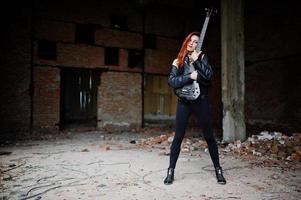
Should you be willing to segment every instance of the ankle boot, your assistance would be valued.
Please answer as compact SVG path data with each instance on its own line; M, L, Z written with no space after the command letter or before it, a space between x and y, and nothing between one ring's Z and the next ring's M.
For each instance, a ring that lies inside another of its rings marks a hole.
M172 168L168 168L167 172L167 176L164 181L165 186L166 185L169 185L173 183L174 179L174 169Z
M226 181L223 175L222 168L220 167L216 167L215 170L217 181L217 183L222 184L226 184Z

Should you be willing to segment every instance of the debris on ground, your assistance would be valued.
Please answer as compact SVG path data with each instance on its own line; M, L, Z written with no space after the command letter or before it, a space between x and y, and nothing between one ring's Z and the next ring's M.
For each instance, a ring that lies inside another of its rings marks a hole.
M287 136L279 132L272 132L264 131L257 135L253 135L243 142L239 140L232 142L227 145L222 149L222 153L226 154L229 153L233 153L234 155L246 160L248 160L257 165L259 165L271 167L276 166L286 168L288 167L293 168L299 168L301 159L301 133L295 133L291 136Z
M301 168L301 133L295 133L291 136L287 136L279 132L272 132L264 131L257 135L253 135L243 142L239 140L227 144L223 142L219 143L219 149L221 156L232 155L248 161L253 164L260 166L272 167L276 166L284 168ZM159 155L169 155L170 151L170 147L175 133L172 132L168 133L142 140L136 144L142 148L156 148L161 149ZM201 150L208 152L208 147L206 141L201 138L184 138L181 149L181 153L187 153L192 154L194 151Z

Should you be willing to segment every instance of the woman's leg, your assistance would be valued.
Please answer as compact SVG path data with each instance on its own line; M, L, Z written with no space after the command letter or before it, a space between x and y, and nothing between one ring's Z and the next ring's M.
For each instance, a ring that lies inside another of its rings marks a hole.
M213 163L214 167L220 167L218 148L215 138L213 134L211 122L210 113L209 103L207 98L203 99L200 99L194 104L193 109L196 115L201 128L203 132L203 135L208 145L209 152Z
M217 146L215 138L213 134L212 129L210 115L209 103L207 98L205 99L200 99L200 101L197 101L194 107L195 111L195 115L196 114L203 132L204 137L208 145L209 151L212 161L214 165L217 181L220 184L226 184L226 181L223 175L222 169L220 166L218 150L218 146Z
M171 146L170 157L170 161L169 168L173 168L173 170L176 166L176 163L180 153L181 148L181 144L185 135L185 131L187 126L188 121L191 111L191 105L186 103L180 102L179 101L177 106L176 121L176 130L174 138Z

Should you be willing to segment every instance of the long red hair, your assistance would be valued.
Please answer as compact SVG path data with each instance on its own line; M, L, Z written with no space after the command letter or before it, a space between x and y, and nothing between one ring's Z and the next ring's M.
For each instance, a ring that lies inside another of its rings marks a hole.
M200 33L198 32L191 32L185 39L182 44L181 48L177 56L177 66L179 67L183 67L185 56L186 56L188 52L187 50L187 46L192 36L195 35L199 37L200 37Z

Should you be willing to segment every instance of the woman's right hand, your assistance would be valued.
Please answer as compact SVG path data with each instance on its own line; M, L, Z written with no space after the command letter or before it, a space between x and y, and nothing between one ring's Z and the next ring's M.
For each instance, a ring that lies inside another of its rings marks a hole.
M198 74L197 71L194 71L190 74L190 78L194 80L198 80L197 79Z

